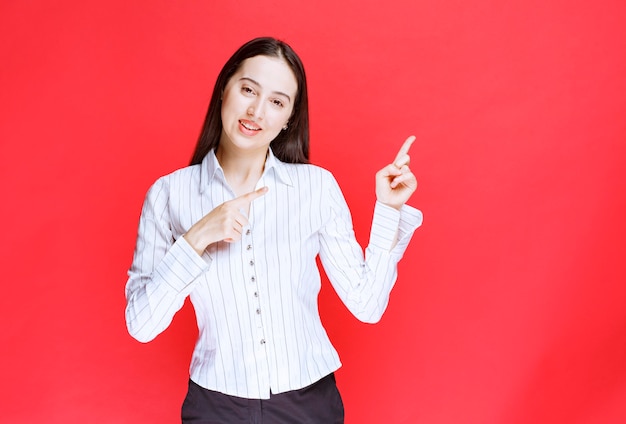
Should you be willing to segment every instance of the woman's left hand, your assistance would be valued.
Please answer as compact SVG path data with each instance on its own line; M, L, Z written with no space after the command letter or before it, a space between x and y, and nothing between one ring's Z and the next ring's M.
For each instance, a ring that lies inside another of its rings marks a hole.
M409 167L410 158L408 152L416 136L409 136L400 149L393 163L386 166L376 173L376 192L377 200L398 210L402 207L417 188L417 181Z

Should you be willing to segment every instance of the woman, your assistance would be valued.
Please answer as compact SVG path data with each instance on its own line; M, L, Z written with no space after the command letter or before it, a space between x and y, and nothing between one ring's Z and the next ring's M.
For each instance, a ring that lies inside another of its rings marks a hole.
M404 143L394 162L376 173L376 201L370 240L365 256L354 237L350 213L336 181L328 171L308 164L309 135L306 79L301 60L287 44L272 38L259 38L246 43L228 60L218 77L191 165L157 180L147 193L140 220L137 243L126 289L127 302L126 317L129 334L144 343L151 340L168 326L188 295L194 305L199 332L190 367L189 390L181 411L185 423L343 423L344 408L333 375L341 363L321 324L316 303L321 279L315 260L318 254L329 278L341 299L357 318L366 322L377 322L386 308L398 264L413 232L423 221L420 211L404 205L418 184L409 168L408 149L415 138L411 137Z

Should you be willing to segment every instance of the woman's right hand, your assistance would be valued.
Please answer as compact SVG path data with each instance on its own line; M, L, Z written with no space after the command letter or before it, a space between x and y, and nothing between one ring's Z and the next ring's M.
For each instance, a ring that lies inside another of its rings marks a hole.
M267 186L259 189L223 203L215 208L192 226L183 236L199 255L202 255L205 249L210 245L216 242L221 241L232 243L240 240L242 235L242 229L248 224L248 220L245 214L249 209L251 202L264 195L268 190Z

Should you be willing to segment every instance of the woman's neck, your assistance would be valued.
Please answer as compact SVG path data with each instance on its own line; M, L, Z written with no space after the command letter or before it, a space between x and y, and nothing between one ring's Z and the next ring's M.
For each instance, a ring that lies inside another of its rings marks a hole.
M218 146L215 155L223 171L227 182L235 192L236 196L240 196L249 192L253 191L264 170L265 163L268 151L247 153L233 152Z

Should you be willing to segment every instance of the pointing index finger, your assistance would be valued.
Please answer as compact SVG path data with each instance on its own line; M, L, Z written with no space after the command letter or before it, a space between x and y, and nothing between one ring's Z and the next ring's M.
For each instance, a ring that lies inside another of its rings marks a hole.
M414 136L409 136L405 141L398 152L395 159L394 158L394 163L396 163L409 153L408 152L413 142L415 141L416 137Z
M264 195L268 191L268 187L263 187L256 190L242 195L232 200L238 205L243 205L248 206L253 201L258 198Z

